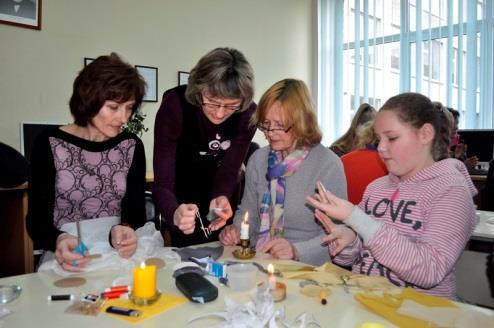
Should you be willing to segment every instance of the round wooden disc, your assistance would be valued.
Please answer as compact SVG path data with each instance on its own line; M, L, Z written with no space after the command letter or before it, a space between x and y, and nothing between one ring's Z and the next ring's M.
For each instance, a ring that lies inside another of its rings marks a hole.
M165 267L166 264L165 261L159 258L149 258L145 261L146 265L154 265L158 268L156 269L161 269L161 268Z
M66 278L60 279L54 282L54 285L57 287L65 288L70 287L77 287L82 285L86 283L86 279L81 277L70 277Z

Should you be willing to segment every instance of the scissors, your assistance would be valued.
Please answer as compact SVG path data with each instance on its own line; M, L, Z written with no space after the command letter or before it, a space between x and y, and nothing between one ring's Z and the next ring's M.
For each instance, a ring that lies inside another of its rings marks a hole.
M206 238L209 238L210 236L210 230L204 226L203 221L199 212L199 209L197 209L196 212L196 216L199 220L201 227L204 233Z

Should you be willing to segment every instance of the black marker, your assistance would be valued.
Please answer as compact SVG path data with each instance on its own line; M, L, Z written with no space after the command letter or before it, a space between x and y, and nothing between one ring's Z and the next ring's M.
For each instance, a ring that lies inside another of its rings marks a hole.
M49 295L48 298L49 301L61 301L72 300L74 299L74 295L70 294L60 294L58 295Z
M129 316L134 317L138 317L141 315L141 311L133 309L123 308L124 307L109 306L106 310L107 313Z

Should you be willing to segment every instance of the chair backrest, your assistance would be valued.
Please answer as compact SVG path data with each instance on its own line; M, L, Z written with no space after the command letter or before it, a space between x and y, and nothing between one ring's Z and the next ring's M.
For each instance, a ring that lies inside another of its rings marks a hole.
M146 215L147 221L151 221L154 222L156 229L160 231L164 240L164 246L167 247L171 246L171 237L170 228L167 222L163 220L161 215L158 211L156 207L152 196L152 192L148 191L145 191L145 199Z
M145 191L145 201L146 217L147 221L151 221L155 223L157 231L158 229L159 231L161 222L159 213L157 211L152 197L152 193L149 191Z
M253 141L252 141L249 146L244 162L243 162L245 166L247 166L248 161L251 156L254 152L260 148L259 144Z
M13 148L5 144L0 142L0 187L5 188L9 188L18 186L22 184L28 180L29 172L29 168L28 163L24 156Z
M343 164L347 183L347 188L348 200L355 205L359 204L362 199L364 191L369 183L380 177L387 175L387 170L384 164L375 150L356 150L342 156L341 160Z
M490 211L494 211L494 160L493 160L489 162L489 167L484 188L480 190L481 202L481 209L483 210Z

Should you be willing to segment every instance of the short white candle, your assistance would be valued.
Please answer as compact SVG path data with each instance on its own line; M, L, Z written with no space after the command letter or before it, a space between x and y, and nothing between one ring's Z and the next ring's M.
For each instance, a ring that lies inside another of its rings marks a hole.
M273 290L276 289L276 278L274 274L274 266L271 264L269 264L267 268L268 272L268 286L269 290Z
M249 229L248 216L248 212L246 212L244 218L241 223L240 235L240 239L243 240L248 240L249 238Z

